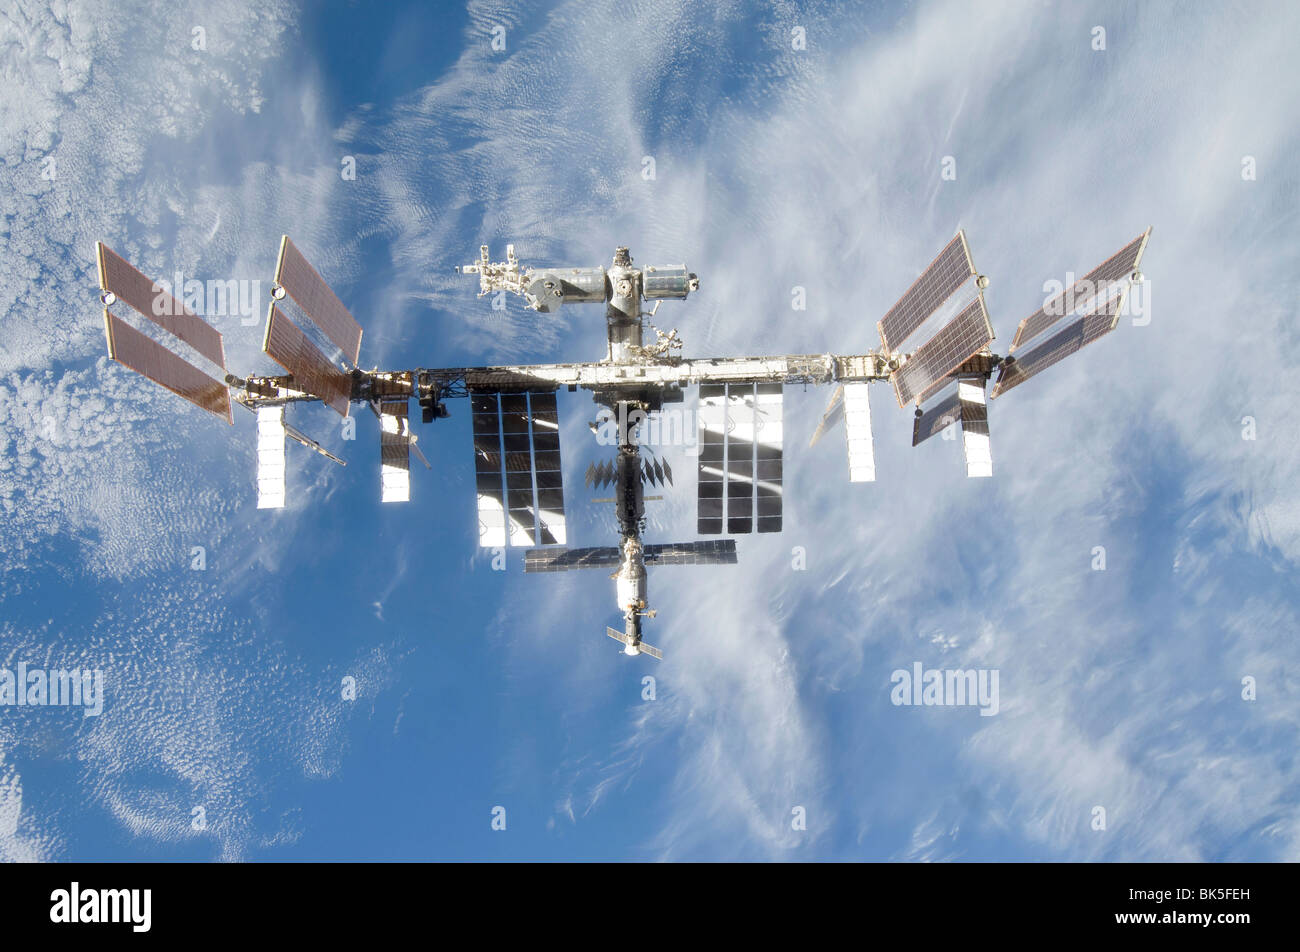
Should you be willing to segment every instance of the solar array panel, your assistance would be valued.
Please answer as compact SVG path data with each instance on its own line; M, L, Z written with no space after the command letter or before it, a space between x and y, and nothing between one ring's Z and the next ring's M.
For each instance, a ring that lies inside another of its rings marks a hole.
M717 535L723 532L725 496L726 406L726 384L702 383L699 388L699 405L697 415L699 432L698 441L699 447L697 487L697 531L702 535Z
M331 363L300 329L273 303L271 304L262 350L292 374L296 387L319 398L345 418L349 412L352 387L350 375Z
M258 499L257 508L284 508L286 495L286 479L284 409L282 405L257 408L257 477Z
M944 384L946 378L964 362L988 344L994 338L981 293L931 339L919 347L903 365L890 375L900 407L914 400L919 403Z
M233 424L228 385L215 379L110 313L104 309L108 350L110 357L199 407Z
M508 544L517 546L565 544L566 534L557 406L554 392L484 393L471 393L480 533L480 545L494 547Z
M302 309L329 339L338 347L353 366L357 364L363 330L331 289L286 235L282 239L275 281Z
M648 655L658 660L662 660L663 656L662 651L656 647L641 641L637 641L636 645L640 653ZM606 631L607 635L617 641L625 645L633 644L634 638L624 632L611 628L607 626Z
M1004 362L992 394L994 398L1021 384L1113 330L1116 325L1124 296L1122 292L1103 303L1099 308L1081 316L1046 341L1037 345L1025 355Z
M543 545L561 545L566 542L567 534L563 495L558 412L555 392L534 392L529 395L534 474L536 486L538 519L538 541Z
M613 462L603 461L602 462L589 464L585 477L585 485L589 488L593 487L600 488L613 484L617 478L617 467Z
M735 539L721 539L679 543L645 545L644 550L644 558L647 566L693 565L712 564L737 564Z
M776 382L700 385L697 530L702 534L734 534L780 531L782 522L783 434L782 383Z
M530 573L541 572L557 572L591 568L617 568L621 562L620 550L613 546L568 549L564 548L541 548L529 549L525 554L525 571Z
M883 346L886 352L896 351L909 336L914 332L975 273L963 231L959 232L943 250L878 324Z
M499 398L497 394L477 394L471 394L472 427L475 455L476 488L480 547L503 547L507 544L506 527L504 477L504 459L502 448Z
M752 384L728 385L725 407L727 416L726 439L726 500L727 530L729 534L753 532L754 506L753 488L755 480L754 446L756 431L755 397Z
M507 523L511 546L535 545L536 512L532 474L532 461L529 436L528 399L526 393L504 393L500 395L501 409L501 424L505 464Z
M783 384L774 382L755 383L755 459L754 482L756 530L761 533L781 531L783 512Z
M914 419L914 428L912 445L916 446L961 420L961 406L957 393L954 392L946 398L928 409L921 415Z
M409 401L404 400L385 400L380 402L381 442L381 480L382 502L410 501L410 482L409 478L410 458Z
M1010 348L1011 354L1081 305L1086 305L1093 296L1105 297L1108 290L1115 282L1127 279L1137 270L1150 234L1150 228L1070 287L1057 295L1020 323Z
M163 291L150 279L102 243L97 243L98 269L101 289L110 292L141 314L189 345L213 363L225 369L224 347L221 334L170 294Z
M649 458L642 461L642 476L643 482L649 485L672 486L672 474L671 469L667 462L657 459Z
M622 556L619 547L609 546L571 549L537 548L525 552L525 572L557 572L591 568L616 568L621 564ZM656 566L718 564L735 564L737 560L734 539L725 539L680 543L646 545L644 549L644 559L647 566Z

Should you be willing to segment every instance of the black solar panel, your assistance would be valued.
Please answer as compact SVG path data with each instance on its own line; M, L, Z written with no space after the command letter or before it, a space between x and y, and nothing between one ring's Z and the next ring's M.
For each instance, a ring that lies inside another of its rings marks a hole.
M735 539L723 539L681 543L648 545L644 547L644 556L647 565L661 565L732 564L737 563Z
M545 572L558 572L589 568L613 568L619 566L621 559L619 548L610 546L572 549L541 548L526 550L525 555L525 571L530 573Z
M769 381L760 383L704 384L700 387L697 530L702 534L740 534L780 531L783 436L783 384ZM768 501L763 507L754 506L760 495Z
M545 544L564 544L566 537L558 415L555 392L493 393L476 392L471 395L481 546Z

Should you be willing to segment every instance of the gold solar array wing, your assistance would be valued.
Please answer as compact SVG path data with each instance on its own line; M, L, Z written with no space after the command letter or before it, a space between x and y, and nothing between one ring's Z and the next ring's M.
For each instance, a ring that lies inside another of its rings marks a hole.
M233 424L229 391L224 383L216 380L145 335L125 323L104 309L109 356L113 359L205 410Z
M318 397L342 416L348 416L352 386L350 375L334 365L286 315L272 302L269 314L263 346L263 350L293 375L295 387Z
M141 314L189 345L213 363L225 369L224 347L221 334L168 293L101 242L97 246L97 259L101 290L109 292Z
M357 366L362 335L362 328L332 290L286 235L282 239L274 282L289 295L317 326L342 352L352 366Z
M96 259L99 281L105 304L103 312L108 351L111 358L205 410L233 424L229 391L227 385L112 314L107 308L116 300L120 300L225 371L224 348L221 334L178 301L158 283L151 280L101 242L96 242Z

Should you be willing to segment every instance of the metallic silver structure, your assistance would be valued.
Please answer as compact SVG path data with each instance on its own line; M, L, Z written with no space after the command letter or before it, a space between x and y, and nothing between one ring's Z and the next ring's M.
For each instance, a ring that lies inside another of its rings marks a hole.
M850 481L875 480L869 384L888 381L900 405L914 404L913 446L959 424L968 477L992 476L986 386L996 373L995 398L1114 329L1149 239L1150 228L1019 325L1013 352L1063 322L1063 327L1025 353L1003 358L989 350L994 335L982 294L989 282L975 269L964 232L958 234L877 324L882 346L864 353L686 358L676 330L662 331L648 323L664 299L686 300L700 282L684 265L637 268L626 246L616 249L609 267L523 269L511 244L504 262L491 262L487 246L461 273L479 275L480 295L517 293L537 312L551 313L564 304L604 304L607 342L602 360L577 363L366 371L359 366L362 327L286 235L281 244L262 347L288 374L241 378L227 373L221 335L102 243L96 249L109 356L229 423L232 401L256 414L258 508L282 508L288 499L285 437L342 465L343 461L285 421L285 409L295 402L321 401L346 417L353 402L367 405L380 421L380 483L383 502L409 501L411 451L429 468L410 428L410 400L416 400L424 425L449 415L446 400L470 398L479 540L482 547L524 547L526 572L610 569L621 627L605 629L629 654L663 655L642 639L643 619L655 617L647 589L650 566L736 563L734 538L662 544L644 541L648 485L673 486L673 470L638 444L638 424L698 385L697 531L701 536L782 531L784 512L784 389L787 384L835 384L834 394L810 445L844 419ZM587 488L609 489L619 538L615 546L569 549L557 400L558 389L587 390L617 428L614 455L586 467ZM144 334L108 309L121 301L156 328ZM192 350L205 369L156 341L157 329Z

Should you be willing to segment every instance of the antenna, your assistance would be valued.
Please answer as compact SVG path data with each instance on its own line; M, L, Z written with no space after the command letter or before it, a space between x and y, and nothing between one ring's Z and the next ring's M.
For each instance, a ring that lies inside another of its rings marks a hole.
M311 450L340 465L346 466L346 461L325 450L321 444L287 423L283 423L284 435Z

